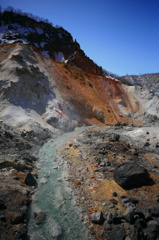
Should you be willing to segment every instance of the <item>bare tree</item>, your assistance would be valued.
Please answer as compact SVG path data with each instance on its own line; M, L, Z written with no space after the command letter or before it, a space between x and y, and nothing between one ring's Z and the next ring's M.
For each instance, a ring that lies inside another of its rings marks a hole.
M5 10L6 11L10 11L8 12L12 11L10 12L15 12L15 10L12 6L8 6Z
M1 5L0 7L0 13L4 12L3 11L3 9Z

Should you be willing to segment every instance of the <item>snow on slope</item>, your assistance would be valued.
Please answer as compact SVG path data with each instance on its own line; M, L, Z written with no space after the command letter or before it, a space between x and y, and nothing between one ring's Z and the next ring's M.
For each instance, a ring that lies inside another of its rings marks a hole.
M27 27L23 27L18 24L14 24L16 23L12 24L9 24L0 26L0 43L7 43L22 42L26 44L30 42L29 41L28 38L29 34L33 34L44 35L43 37L44 41L40 42L34 42L34 45L38 48L39 48L42 55L48 58L50 58L50 56L49 52L45 50L45 44L46 46L48 42L49 43L49 37L48 33L44 32L44 30L40 28ZM63 62L66 62L67 60L65 58L63 53L61 52L55 52L54 54L55 60ZM61 37L59 38L62 38L62 35L57 34ZM48 41L46 41L47 39Z
M58 53L54 53L55 59L56 60L62 62L67 62L67 60L65 60L64 54L61 52L56 52Z

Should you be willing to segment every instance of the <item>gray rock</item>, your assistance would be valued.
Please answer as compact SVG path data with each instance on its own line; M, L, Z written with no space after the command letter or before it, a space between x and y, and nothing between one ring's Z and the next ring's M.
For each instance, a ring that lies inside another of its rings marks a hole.
M105 229L106 231L107 229L107 231L112 229L110 224L107 222L106 221L103 225Z
M147 239L145 236L144 232L141 226L134 226L132 233L131 240L143 240Z
M129 207L124 214L124 219L131 224L133 224L137 221L136 220L140 219L141 220L145 220L145 218L144 213L139 210L136 210L131 207Z
M110 199L110 202L114 204L115 205L119 204L117 203L119 202L115 199Z
M135 188L148 185L151 185L153 182L147 170L143 167L138 164L129 162L126 162L116 168L114 172L114 180L123 188L128 190L129 189Z
M46 218L46 213L42 211L41 212L35 213L34 212L34 216L36 224L36 225L40 225Z
M113 141L119 141L120 137L120 135L116 133L113 133L115 134L111 134L113 135L111 136Z
M115 227L109 234L110 239L113 240L124 240L126 236L125 231L124 229L119 227Z
M101 162L100 165L100 167L105 167L106 165L106 163L105 162Z
M113 222L113 214L112 213L108 213L106 217L107 222L110 224Z
M60 237L62 234L62 228L60 224L58 223L56 223L53 228L52 233L52 237L55 238Z
M123 198L122 200L121 198L121 203L124 204L129 203L130 202L128 198Z
M37 182L33 175L30 173L29 172L26 176L24 181L26 185L33 186L37 186Z
M159 217L159 207L150 207L149 210L150 215L154 217Z
M102 212L94 212L92 215L92 223L99 224L103 224L105 220L103 216Z
M153 220L152 220L148 222L147 225L146 234L147 232L147 239L154 240L159 236L159 226L157 222Z

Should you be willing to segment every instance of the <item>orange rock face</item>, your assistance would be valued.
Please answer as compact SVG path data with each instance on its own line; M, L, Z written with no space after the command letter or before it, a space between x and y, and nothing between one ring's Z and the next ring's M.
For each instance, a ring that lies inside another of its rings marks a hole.
M116 124L133 125L142 125L142 117L137 117L143 115L148 110L142 109L146 102L143 103L139 101L139 89L138 92L138 98L134 95L135 90L134 87L129 87L110 77L106 77L90 73L86 66L85 71L84 71L71 63L61 62L56 61L50 58L46 58L39 52L37 48L21 43L14 43L12 44L1 44L0 49L0 60L3 69L6 68L3 72L2 78L9 79L12 85L12 80L19 78L18 81L29 81L30 86L29 86L30 95L33 99L34 104L33 109L38 108L39 106L39 99L43 97L42 94L45 93L47 99L46 104L46 109L50 100L46 92L53 91L53 94L57 100L58 107L54 108L54 112L51 117L55 114L59 118L67 118L75 120L78 122L77 126L88 125L101 125L105 124L110 125ZM19 62L18 58L13 58L19 54L21 59L26 60L23 62ZM156 106L152 102L151 107L154 105L154 109L151 111L156 111L158 103L156 99ZM44 86L43 79L37 80L42 77L48 82L48 86ZM36 90L33 83L38 80L38 84ZM44 109L43 112L47 111L47 115L50 110ZM48 90L49 83L52 89ZM21 83L21 88L23 88L23 83ZM42 93L41 94L38 88L40 88ZM147 109L149 109L149 105L147 105ZM33 59L33 62L28 59ZM10 89L11 90L10 84L8 85ZM79 116L76 119L75 115ZM21 92L25 89L21 89ZM39 84L41 80L41 85Z
M56 85L63 99L73 105L78 112L84 122L89 125L115 124L119 123L133 124L137 125L141 122L126 116L130 113L137 112L138 106L134 97L123 89L123 84L110 78L108 78L87 73L73 66L62 63L54 62L54 70L58 76L58 80L55 80L57 85Z

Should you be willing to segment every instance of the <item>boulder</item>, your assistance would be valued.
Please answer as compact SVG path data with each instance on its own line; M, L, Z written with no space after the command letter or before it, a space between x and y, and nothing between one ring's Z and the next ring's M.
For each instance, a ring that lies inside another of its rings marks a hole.
M94 212L92 215L92 223L99 224L103 224L105 220L103 216L102 212Z
M143 167L138 164L129 162L127 162L115 168L114 175L114 179L118 185L119 184L122 188L129 190L127 189L130 189L136 188L148 185L151 185L153 182L147 170Z
M29 172L26 176L24 181L26 185L32 186L36 186L37 184L37 182L33 175L30 173Z

